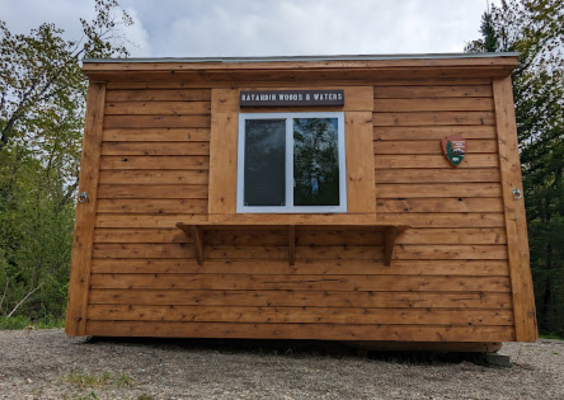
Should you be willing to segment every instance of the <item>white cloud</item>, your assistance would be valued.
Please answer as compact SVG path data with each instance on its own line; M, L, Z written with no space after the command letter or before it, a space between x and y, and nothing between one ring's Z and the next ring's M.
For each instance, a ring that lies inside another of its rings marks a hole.
M134 8L128 8L124 10L131 17L135 23L127 28L123 28L124 33L129 43L127 47L132 57L150 57L152 53L152 48L149 36L149 34L145 28L143 22L138 13Z
M138 47L129 46L132 55L137 57L242 56L323 54L368 54L446 52L462 51L466 42L477 38L481 15L486 9L486 0L302 0L119 0L136 24L123 30L129 40ZM93 0L0 0L0 17L8 22L10 29L17 31L26 31L44 21L51 21L66 29L74 38L80 33L79 16L93 17Z

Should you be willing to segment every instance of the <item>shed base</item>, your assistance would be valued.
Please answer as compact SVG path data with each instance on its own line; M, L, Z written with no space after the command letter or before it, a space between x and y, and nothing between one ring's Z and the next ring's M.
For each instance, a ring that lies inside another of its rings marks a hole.
M342 343L353 348L363 351L407 351L452 352L469 353L496 353L502 348L502 343L496 342L434 342L399 342L377 341L347 341Z

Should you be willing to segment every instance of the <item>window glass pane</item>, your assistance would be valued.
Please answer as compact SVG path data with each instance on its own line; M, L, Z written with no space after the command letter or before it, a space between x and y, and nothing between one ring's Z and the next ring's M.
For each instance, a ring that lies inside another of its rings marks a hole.
M282 119L257 119L245 121L245 154L244 177L244 203L248 206L278 206L285 205L285 153L286 121Z
M294 205L299 206L339 206L339 165L338 142L338 118L294 118Z

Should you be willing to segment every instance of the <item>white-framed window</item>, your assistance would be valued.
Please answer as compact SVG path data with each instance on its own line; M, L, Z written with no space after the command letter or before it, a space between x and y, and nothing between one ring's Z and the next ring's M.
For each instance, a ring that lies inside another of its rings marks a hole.
M301 113L239 113L237 196L237 213L312 213L347 212L345 133L344 112L303 112Z

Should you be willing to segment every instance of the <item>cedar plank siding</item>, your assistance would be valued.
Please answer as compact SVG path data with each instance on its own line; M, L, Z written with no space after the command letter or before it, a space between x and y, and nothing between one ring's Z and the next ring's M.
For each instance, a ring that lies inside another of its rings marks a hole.
M174 226L178 221L207 221L210 169L210 148L212 85L183 85L168 81L109 81L106 90L92 255L84 335L191 337L278 338L376 341L451 342L496 342L516 340L513 304L502 191L496 117L490 77L406 81L374 80L369 87L373 92L373 146L376 214L379 222L413 226L398 237L391 267L385 267L382 232L318 230L296 232L296 265L288 265L288 234L278 230L229 229L205 232L204 265L197 265L191 238ZM442 154L440 138L457 133L469 140L467 157L458 168L453 168ZM262 82L229 83L228 89L269 87ZM326 81L328 87L359 86L357 82ZM299 85L297 81L277 81L270 86Z

